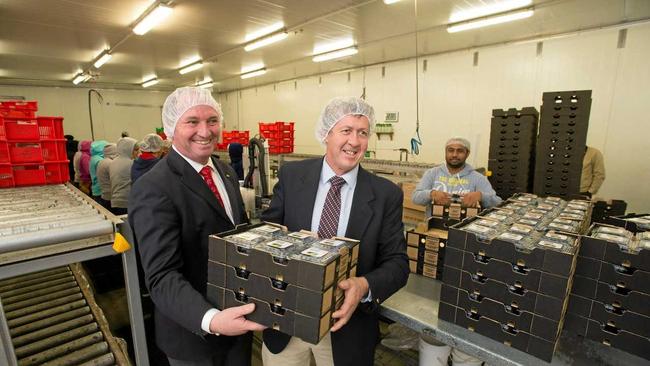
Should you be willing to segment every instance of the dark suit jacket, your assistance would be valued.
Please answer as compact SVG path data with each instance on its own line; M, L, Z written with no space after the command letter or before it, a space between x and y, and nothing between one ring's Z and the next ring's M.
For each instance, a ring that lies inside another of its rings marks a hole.
M133 230L145 275L145 281L155 306L154 314L157 345L169 357L182 360L204 359L220 352L227 352L233 341L233 337L205 335L201 328L201 321L206 311L213 307L205 298L207 277L208 245L208 236L234 228L223 208L202 178L175 150L171 149L168 155L133 184L129 199L129 220ZM224 182L232 208L236 225L247 221L236 173L226 164L213 158L214 165Z
M350 320L343 328L331 334L334 360L335 365L372 365L375 347L379 339L379 331L377 315L378 305L406 284L409 273L408 258L406 254L406 244L403 231L402 215L403 193L396 185L385 179L369 173L360 167L353 199L346 236L360 240L360 250L357 271L357 276L364 276L368 281L372 295L373 301L369 303L361 303ZM323 162L323 158L286 163L279 170L279 181L274 188L274 194L269 209L262 214L262 220L279 223L287 226L289 230L311 229L311 219ZM290 336L273 330L265 330L264 341L271 352L278 353L286 347Z

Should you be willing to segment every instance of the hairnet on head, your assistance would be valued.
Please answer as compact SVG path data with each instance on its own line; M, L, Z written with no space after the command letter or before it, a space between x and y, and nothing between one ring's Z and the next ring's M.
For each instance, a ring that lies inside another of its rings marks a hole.
M337 97L330 101L323 110L318 121L315 132L316 139L320 142L323 143L329 132L336 124L340 120L349 115L361 115L366 117L369 122L370 134L374 130L375 120L374 109L363 99L356 97Z
M139 142L140 146L140 151L147 152L158 152L161 150L163 142L162 138L159 135L151 133L144 136L143 141Z
M461 137L453 137L446 142L445 147L445 148L450 145L453 144L459 144L466 148L468 152L469 151L471 150L470 142L466 139Z
M162 111L162 121L165 133L169 138L173 137L176 125L181 116L188 110L193 107L200 105L205 105L211 107L217 112L220 124L222 121L222 112L220 106L213 97L209 90L198 87L182 87L177 89L167 97L164 103Z

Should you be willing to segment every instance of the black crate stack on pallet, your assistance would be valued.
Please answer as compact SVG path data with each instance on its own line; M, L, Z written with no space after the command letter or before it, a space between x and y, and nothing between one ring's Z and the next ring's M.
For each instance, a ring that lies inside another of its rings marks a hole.
M524 194L514 196L498 207L483 211L480 215L466 220L450 228L443 261L443 275L438 314L439 319L450 322L549 362L553 356L563 324L575 269L580 235L589 224L591 209L590 203L576 200L567 202L555 197L541 198ZM554 226L570 220L572 233L555 231Z
M623 219L619 219L619 227L596 223L591 228L588 236L583 237L577 263L574 281L566 316L565 329L609 346L617 348L646 359L650 359L650 232L634 232L641 229L633 222L627 222Z
M489 179L492 186L500 197L505 199L519 192L532 192L533 186L533 177L535 165L535 151L539 113L534 107L526 107L519 110L512 108L508 110L496 109L492 111L490 144L489 153L488 168L492 173Z
M553 195L563 197L571 197L579 194L582 163L586 147L586 141L591 103L591 90L581 91L549 92L543 93L543 100L536 152L534 187L534 193L543 196Z

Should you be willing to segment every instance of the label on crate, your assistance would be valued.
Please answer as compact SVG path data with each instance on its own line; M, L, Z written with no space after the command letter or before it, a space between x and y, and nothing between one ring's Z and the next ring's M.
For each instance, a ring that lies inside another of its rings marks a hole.
M248 232L243 232L245 233L241 233L230 236L229 239L237 239L250 242L254 242L264 238L263 237L257 234L252 233Z
M519 241L523 239L525 237L522 235L508 232L504 232L497 237L500 239L502 239L508 241Z
M298 232L294 232L287 234L287 236L301 240L305 240L306 239L311 238L313 237L309 234Z
M313 248L309 248L302 251L301 254L312 257L316 258L320 258L323 257L329 253L330 252L321 249L312 247Z
M256 231L265 233L270 234L280 231L281 231L281 228L270 225L265 225L255 228Z
M540 240L538 243L539 246L552 248L553 249L560 249L562 248L562 244L559 243L546 240Z
M266 245L272 247L280 249L285 249L293 245L293 243L288 242L280 240L273 240L273 241L266 243Z
M515 224L511 226L510 230L514 232L526 234L530 233L533 229L530 226L524 225Z
M334 247L338 247L344 244L345 244L345 242L340 240L330 239L324 239L318 242L321 244L328 246Z

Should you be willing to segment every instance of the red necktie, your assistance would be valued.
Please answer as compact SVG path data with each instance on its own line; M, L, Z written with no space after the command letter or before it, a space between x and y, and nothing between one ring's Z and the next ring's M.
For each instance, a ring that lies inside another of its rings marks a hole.
M212 177L212 171L210 167L209 166L205 166L201 169L200 174L203 178L211 191L213 192L221 206L225 208L222 198L214 181Z
M320 238L332 238L337 234L341 205L341 195L340 190L342 186L346 181L342 178L338 176L333 176L330 180L331 186L327 194L319 223L318 234Z

